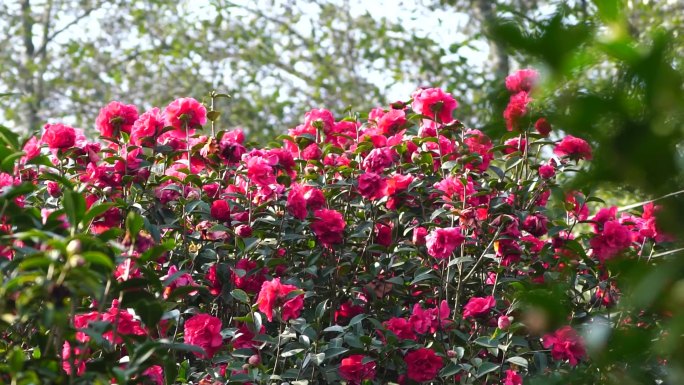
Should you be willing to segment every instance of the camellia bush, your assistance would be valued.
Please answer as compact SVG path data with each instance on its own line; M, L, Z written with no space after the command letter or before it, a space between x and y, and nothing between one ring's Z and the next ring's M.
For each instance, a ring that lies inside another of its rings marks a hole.
M0 130L0 267L0 381L5 383L164 384L180 383L209 384L518 384L535 382L600 383L619 378L620 365L602 359L621 329L635 325L648 331L658 327L668 314L622 307L619 267L622 260L654 265L674 241L657 227L653 202L621 211L591 194L592 185L581 191L562 187L592 159L592 146L580 137L562 136L533 101L537 72L523 69L505 79L511 100L504 114L507 125L491 137L459 123L456 98L438 88L418 89L409 100L370 111L366 117L351 115L341 118L322 108L309 111L301 124L262 149L248 145L241 130L221 131L218 112L188 97L140 114L135 106L113 102L104 107L95 121L101 139L90 142L79 129L48 122L40 136L21 141L7 129ZM640 359L643 371L656 379L667 378L667 359L647 350ZM226 95L212 93L208 106Z

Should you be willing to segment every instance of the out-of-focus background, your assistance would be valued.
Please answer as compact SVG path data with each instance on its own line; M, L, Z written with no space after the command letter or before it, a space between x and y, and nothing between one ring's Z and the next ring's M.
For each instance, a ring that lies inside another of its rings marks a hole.
M500 125L501 106L492 105L491 95L500 93L503 76L519 67L541 62L530 53L509 48L491 27L501 19L515 20L530 33L557 14L565 24L592 24L598 8L588 1L508 0L437 0L403 1L381 0L263 0L259 1L225 0L2 0L0 4L0 95L0 115L5 125L26 132L39 130L45 122L63 121L91 131L98 109L113 99L138 105L141 110L154 106L162 107L178 96L190 96L201 99L214 89L232 96L222 107L222 124L246 128L252 140L262 141L297 124L307 109L324 106L340 117L348 107L360 112L407 97L417 86L440 86L453 93L460 102L459 116L467 123L482 126ZM625 2L630 34L641 41L659 26L680 34L684 4L681 0L639 1ZM600 69L586 75L598 79Z

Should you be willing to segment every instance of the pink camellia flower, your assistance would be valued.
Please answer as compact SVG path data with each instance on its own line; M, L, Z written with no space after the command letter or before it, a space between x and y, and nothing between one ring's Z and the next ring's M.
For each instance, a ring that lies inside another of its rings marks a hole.
M376 363L372 361L363 364L364 355L356 354L342 359L341 363L338 370L340 377L347 381L348 384L353 385L359 385L365 380L372 380L375 376L375 371Z
M165 109L164 113L165 121L165 125L174 127L177 130L188 130L200 127L206 123L206 116L207 112L205 107L199 102L192 98L179 98L170 103Z
M296 183L293 183L287 197L286 207L288 212L289 213L296 218L302 220L306 218L308 213L307 208L307 204L302 186Z
M58 197L62 194L61 188L58 183L53 181L49 181L47 184L47 191L50 196L54 197Z
M211 203L210 213L213 218L217 220L222 222L226 222L230 221L230 207L227 201L223 200L217 200Z
M265 187L276 183L276 177L272 168L277 164L277 157L271 156L267 157L257 156L250 156L246 163L247 171L247 175L250 179L250 181L261 187Z
M113 343L118 344L123 342L121 336L128 335L133 335L142 336L147 334L138 320L134 319L133 315L126 310L120 310L118 300L114 300L109 310L102 314L102 320L116 327L116 333L113 331L108 331L103 334L103 338Z
M539 213L535 213L528 216L524 220L522 225L522 229L535 236L539 237L547 233L548 220L543 214Z
M384 177L380 175L370 172L361 175L358 179L358 189L360 194L365 198L372 200L379 199L386 195L387 183Z
M557 144L553 151L557 155L561 157L567 157L573 160L592 159L592 150L589 143L582 139L569 135L564 137L561 142Z
M470 152L479 155L481 159L472 161L466 164L466 168L471 169L475 169L483 172L487 170L491 162L494 158L494 154L490 151L493 147L491 139L480 131L473 129L469 129L466 131L466 135L464 142Z
M326 209L320 209L313 212L316 219L311 225L311 228L321 243L326 246L330 246L341 243L343 239L344 231L346 224L342 215L342 214L334 210Z
M420 348L418 349L407 353L404 359L407 365L407 374L408 378L418 382L430 381L435 378L443 366L443 361L432 349L424 348Z
M505 82L506 88L513 94L521 92L530 92L535 85L538 79L538 71L531 69L522 69L507 77L506 76Z
M186 320L184 326L184 340L186 344L198 346L205 350L205 354L193 352L199 358L206 359L210 359L214 356L216 352L220 350L223 345L223 339L221 335L222 324L220 319L205 313L200 313Z
M21 164L24 164L30 160L40 155L40 146L41 142L34 136L31 136L27 142L24 145L22 149L25 154L20 160Z
M284 322L290 319L297 318L303 306L303 293L292 298L288 299L288 293L299 289L295 286L281 283L279 278L274 278L273 280L264 282L258 295L257 304L260 312L264 313L269 321L273 321L273 312L276 307L282 306L282 318Z
M523 117L527 112L527 105L531 102L531 98L529 97L528 93L523 91L512 95L506 108L504 111L503 115L506 122L507 130L512 131L518 128L518 123L519 119Z
M155 138L160 135L164 125L164 118L159 108L155 107L139 116L132 126L130 139L131 143L140 146L145 146L150 147L155 145Z
M542 339L544 348L551 349L551 353L554 360L568 360L571 366L576 366L580 360L584 358L586 354L584 343L581 338L573 328L569 326L564 326L553 333L545 335Z
M306 202L307 209L316 210L322 208L326 205L326 198L321 190L312 186L303 186L303 195Z
M168 270L167 274L160 279L165 280L175 276L174 280L168 284L165 288L163 292L163 298L167 299L172 292L176 289L185 286L197 286L192 276L188 273L182 273L178 276L179 270L175 265L171 265ZM198 291L194 291L189 293L189 295L196 295Z
M74 128L69 126L58 123L54 124L46 124L44 127L44 132L40 142L47 144L50 149L65 149L73 147L76 141L76 133Z
M403 126L406 122L405 112L402 110L392 109L385 113L377 120L377 126L381 131L385 135L390 135L395 133L399 128Z
M633 234L628 227L621 224L617 221L612 220L604 223L603 226L603 231L601 232L591 239L590 244L596 257L602 262L613 257L631 245L633 240Z
M252 234L252 230L251 226L244 224L242 224L235 227L235 235L241 238L246 238L251 236Z
M460 230L457 228L451 227L453 228L438 228L432 231L426 238L426 242L428 254L436 258L441 259L449 257L454 250L462 244L465 239Z
M127 105L117 101L113 101L101 109L96 121L96 125L102 137L113 138L118 137L120 132L131 133L131 129L138 117L138 112L136 106L132 105Z
M504 379L504 385L522 385L523 381L522 382L522 378L519 373L513 370L509 369L505 372L506 376Z
M441 123L450 123L454 120L452 116L453 112L458 106L457 102L450 93L446 93L439 88L430 88L426 89L421 89L417 90L411 95L413 99L412 106L413 111L428 117Z
M313 109L305 114L305 121L304 125L307 127L320 128L326 134L330 133L334 125L335 120L333 114L329 110L323 109Z
M551 126L545 118L539 118L535 123L535 128L538 133L544 137L547 137L550 133L552 129Z
M415 229L414 227L412 241L415 245L422 245L426 243L426 238L428 234L427 230L423 227L416 227Z
M487 314L496 304L496 299L492 296L485 297L472 297L464 307L463 316L464 319L469 318L473 318L481 316Z
M305 147L301 152L301 158L305 160L316 160L320 158L322 154L322 152L318 144L317 143L313 143Z
M516 152L524 153L526 146L526 140L517 137L506 140L504 144L506 147L502 150L504 154L510 154Z
M430 309L423 309L419 304L415 304L409 321L416 332L422 334L429 332L432 333L442 330L451 323L449 316L451 311L447 301L443 300L440 304L440 306Z
M572 211L570 211L570 215L581 221L586 220L589 214L589 210L587 204L583 201L586 199L582 193L578 191L571 191L566 196L566 202L572 205Z
M392 166L398 157L396 151L388 147L384 147L382 148L376 148L371 151L366 157L363 161L362 166L366 172L381 173L386 169Z
M68 341L64 341L61 357L62 361L62 369L68 374L72 374L75 368L75 374L79 376L83 375L85 373L86 365L85 361L81 358L89 355L84 354L84 350L87 352L88 349L78 348L80 347L72 347Z

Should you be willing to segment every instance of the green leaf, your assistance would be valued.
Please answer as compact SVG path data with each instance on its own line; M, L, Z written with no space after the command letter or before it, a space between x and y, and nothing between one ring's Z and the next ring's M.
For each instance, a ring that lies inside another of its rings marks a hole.
M515 356L507 359L506 361L512 364L513 364L526 368L528 367L528 360L520 356Z
M449 362L449 364L440 371L439 376L442 377L449 377L463 370L463 366L459 364L457 364L453 362Z
M81 194L68 189L63 192L63 204L65 213L71 225L75 228L81 221L85 212L85 200Z
M350 350L349 349L340 347L333 347L325 350L324 352L326 359L329 359L345 353Z
M82 222L84 228L87 228L96 217L103 214L108 210L115 205L113 202L103 202L105 203L96 204L90 207L85 213L81 222Z
M25 155L25 153L23 152L15 152L5 157L0 164L0 169L1 169L7 173L13 174L15 166L15 161Z
M238 301L246 304L250 304L250 300L248 294L244 291L240 289L235 289L231 291L231 296L234 298Z
M478 378L483 376L496 370L501 366L487 361L487 362L483 362L478 368L477 374L476 377Z
M136 237L137 235L142 229L144 225L144 220L141 215L134 211L130 211L127 215L126 220L126 228L128 232L131 236Z
M101 252L93 251L86 251L81 254L83 259L92 264L96 265L103 266L109 269L113 269L115 265L111 258L105 254Z

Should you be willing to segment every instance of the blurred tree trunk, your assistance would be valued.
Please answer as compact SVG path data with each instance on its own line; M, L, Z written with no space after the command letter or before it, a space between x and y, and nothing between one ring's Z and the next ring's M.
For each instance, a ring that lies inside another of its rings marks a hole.
M489 55L491 62L491 67L496 79L500 79L506 77L510 70L510 62L509 57L503 45L499 41L489 38L488 37ZM477 17L481 22L483 26L489 26L495 21L496 15L495 13L496 1L486 0L477 0L475 10Z

